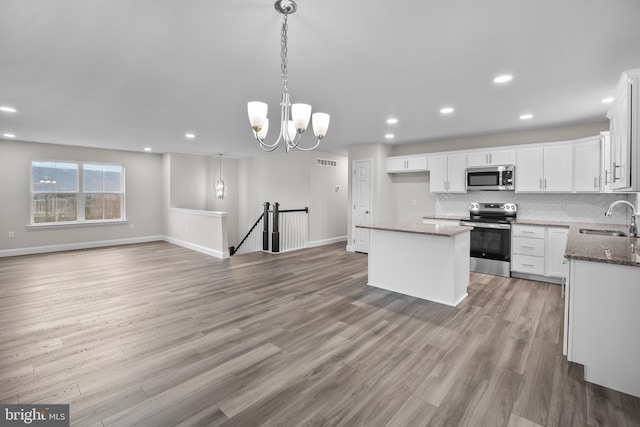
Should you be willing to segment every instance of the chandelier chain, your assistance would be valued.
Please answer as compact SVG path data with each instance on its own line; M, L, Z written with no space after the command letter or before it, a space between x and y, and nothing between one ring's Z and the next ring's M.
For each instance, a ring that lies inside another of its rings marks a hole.
M284 15L282 28L281 33L281 76L283 83L284 91L287 92L288 90L288 72L287 67L288 63L287 52L287 43L288 39L287 34L288 27L287 22L287 16L286 12Z

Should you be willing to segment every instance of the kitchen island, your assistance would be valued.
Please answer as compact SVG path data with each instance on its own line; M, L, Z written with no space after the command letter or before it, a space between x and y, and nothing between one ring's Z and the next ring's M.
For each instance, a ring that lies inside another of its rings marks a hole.
M452 306L458 305L467 295L467 288L469 281L470 227L400 222L356 226L360 228L369 229L368 285Z

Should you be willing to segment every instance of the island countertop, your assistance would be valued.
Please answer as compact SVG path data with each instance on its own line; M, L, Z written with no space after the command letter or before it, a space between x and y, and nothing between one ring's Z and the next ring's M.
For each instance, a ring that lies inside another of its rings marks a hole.
M409 233L430 235L450 237L465 232L470 231L473 227L447 225L441 224L427 224L412 222L381 222L368 225L356 225L357 228Z

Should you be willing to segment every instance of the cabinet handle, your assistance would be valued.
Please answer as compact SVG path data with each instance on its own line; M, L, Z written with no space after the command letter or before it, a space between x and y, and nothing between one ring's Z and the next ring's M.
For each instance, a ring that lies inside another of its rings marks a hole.
M543 189L542 178L540 178L539 181L539 188L542 189Z
M536 248L532 246L522 245L522 248L530 249L534 249Z
M490 152L489 157L489 162L491 165L492 161L492 155Z
M545 177L544 182L544 188L546 191L547 185L547 181Z
M598 178L596 177L594 177L594 188L598 188Z
M532 231L528 231L524 230L520 232L524 233L522 234L534 234L536 233Z
M522 265L528 267L533 267L535 266L531 264L527 264L523 263Z
M610 179L609 181L609 177L611 173L611 172L607 170L605 170L605 185L611 183Z
M613 182L620 180L620 177L616 177L616 169L619 169L620 167L620 165L617 165L614 161L613 166Z

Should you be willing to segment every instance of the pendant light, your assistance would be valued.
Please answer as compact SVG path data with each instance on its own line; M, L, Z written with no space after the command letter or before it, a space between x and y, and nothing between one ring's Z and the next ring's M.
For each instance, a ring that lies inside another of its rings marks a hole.
M223 199L225 194L225 184L221 177L222 167L222 154L219 154L219 160L220 158L219 167L219 178L216 182L214 187L215 187L216 198L219 199Z

